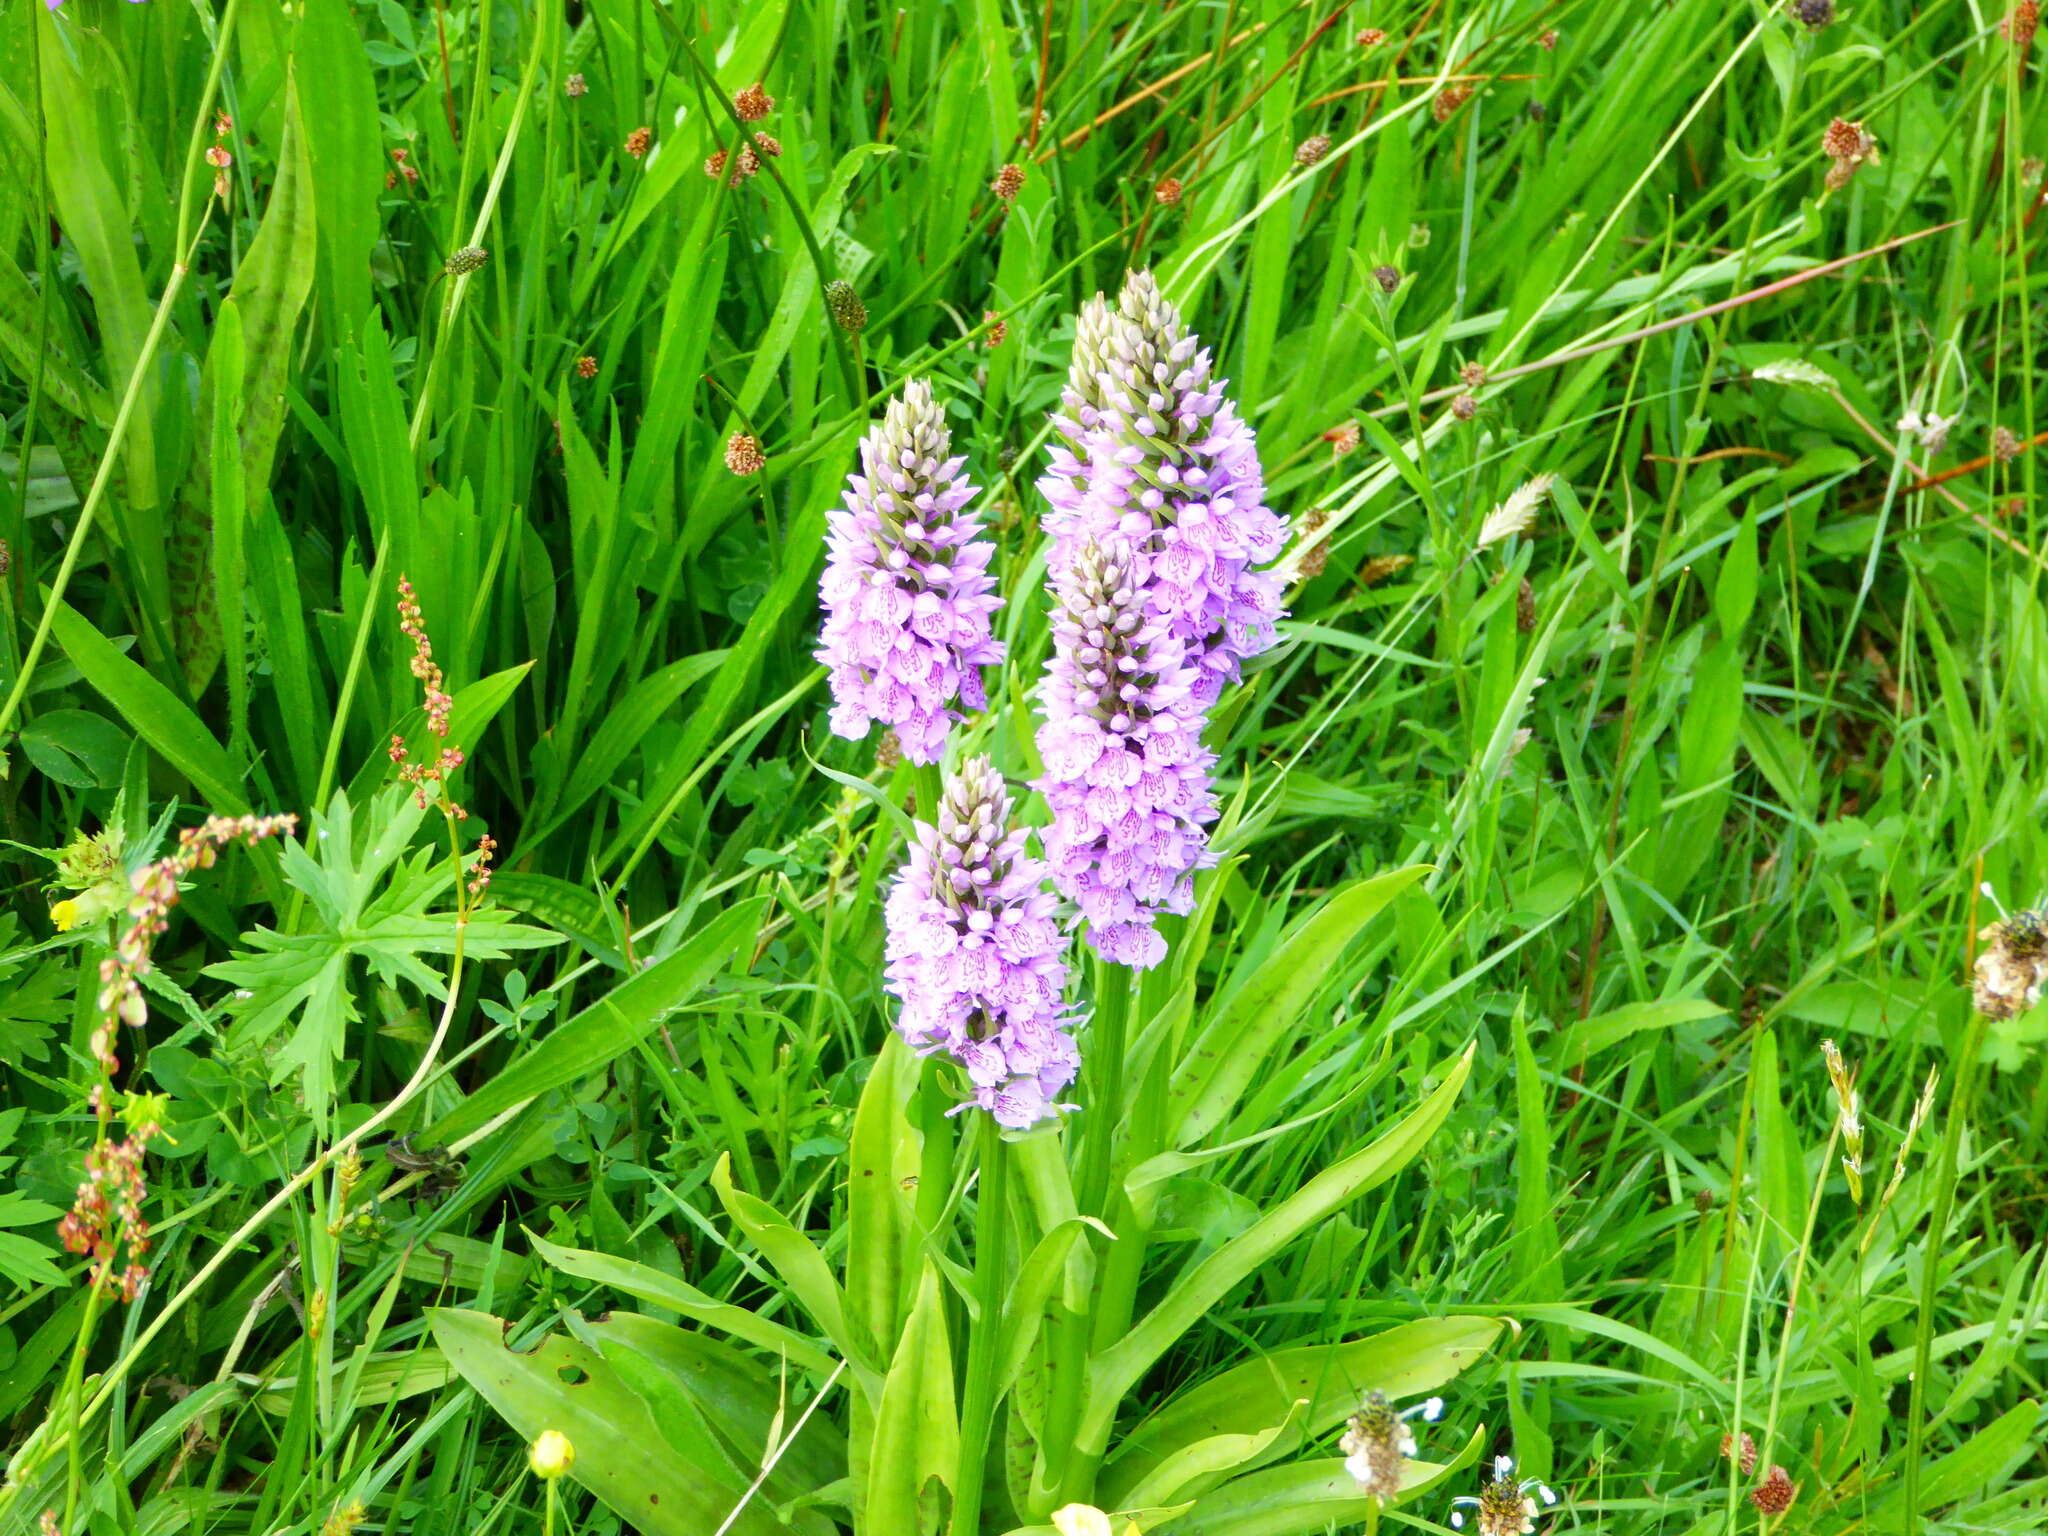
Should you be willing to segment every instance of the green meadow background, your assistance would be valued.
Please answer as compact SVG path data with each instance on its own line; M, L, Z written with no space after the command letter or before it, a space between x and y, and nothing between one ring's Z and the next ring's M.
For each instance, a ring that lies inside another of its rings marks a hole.
M1470 1080L1409 1169L1272 1253L1143 1376L1118 1424L1233 1365L1427 1317L1505 1318L1424 1443L1512 1454L1565 1495L1545 1529L1607 1533L2020 1531L2042 1520L2044 1017L1971 1012L1976 932L2048 885L2048 626L2038 474L2048 107L2031 27L1978 4L1256 0L363 4L342 0L14 0L0 9L0 871L0 1530L176 1533L617 1531L620 1517L572 1481L548 1489L431 1325L435 1307L540 1325L626 1298L544 1262L535 1240L631 1261L801 1331L713 1191L715 1169L831 1249L856 1106L887 1034L879 907L911 778L830 733L814 645L822 531L869 421L907 377L931 377L998 539L1007 671L985 739L1025 779L1046 626L1036 481L1081 299L1150 266L1202 336L1259 439L1272 504L1291 519L1289 623L1211 728L1226 802L1190 1006L1227 1003L1326 894L1380 871L1427 866L1302 985L1215 1144L1165 1194L1146 1283L1165 1287L1401 1112L1468 1045ZM196 876L157 948L147 1033L123 1036L120 1087L170 1096L147 1166L154 1280L135 1306L93 1304L54 1228L82 1175L104 922L57 930L54 855L79 834L117 828L129 868L203 814L296 813L306 852L264 845ZM498 869L456 955L457 876L386 752L427 735L394 604L406 577L453 693L464 848L489 829ZM737 140L729 99L760 81L781 153L736 186L703 167ZM395 1132L461 1153L438 1201L380 1197ZM1799 1489L1784 1515L1759 1515L1721 1440L1748 1431ZM1278 1507L1161 1524L1162 1536L1363 1529ZM1821 1041L1857 1076L1865 1146L1852 1192ZM347 1211L319 1158L390 1105ZM780 1385L718 1434L748 1481ZM1481 541L1487 517L1536 476L1554 477L1523 533ZM1436 1530L1477 1470L1385 1519ZM1871 141L1831 187L1824 135L1838 119ZM762 1529L831 1533L847 1520L829 1497ZM833 279L865 305L857 333L826 313ZM727 470L735 431L761 442L761 473ZM411 1083L439 1024L448 1071Z

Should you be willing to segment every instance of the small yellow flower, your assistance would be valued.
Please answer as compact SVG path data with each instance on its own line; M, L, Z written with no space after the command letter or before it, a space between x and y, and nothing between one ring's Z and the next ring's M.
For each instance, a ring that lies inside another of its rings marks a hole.
M560 1477L570 1469L575 1459L574 1447L566 1435L556 1429L543 1430L530 1448L530 1467L539 1479L550 1481Z
M54 904L49 910L50 919L59 932L67 932L77 925L81 916L81 909L78 901L71 899L65 899Z

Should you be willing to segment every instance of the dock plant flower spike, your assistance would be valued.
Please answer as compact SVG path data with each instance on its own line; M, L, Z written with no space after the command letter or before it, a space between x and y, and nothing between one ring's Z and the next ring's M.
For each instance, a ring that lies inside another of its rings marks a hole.
M1047 866L1026 852L1027 832L1010 824L1010 801L1003 782L986 757L970 759L945 780L935 824L918 821L915 842L887 897L887 987L903 1006L896 1026L915 1050L947 1053L966 1070L975 1101L1006 1128L1024 1129L1054 1114L1058 1096L1074 1079L1079 1062L1064 1010L1066 940L1055 918L1056 899L1043 889Z
M992 635L991 616L1001 604L988 570L993 548L970 505L978 490L962 474L963 459L950 456L950 434L927 382L913 379L860 444L861 470L850 477L845 504L828 515L828 559L820 584L825 618L816 659L829 670L834 703L830 728L840 736L859 740L877 723L895 730L908 762L937 764L951 725L967 709L986 707L980 668L1002 662L1005 648Z
M1456 1498L1449 1524L1462 1531L1470 1512L1478 1536L1532 1536L1537 1518L1544 1508L1557 1503L1557 1494L1537 1479L1514 1480L1514 1458L1505 1455L1494 1457L1493 1475L1477 1496Z

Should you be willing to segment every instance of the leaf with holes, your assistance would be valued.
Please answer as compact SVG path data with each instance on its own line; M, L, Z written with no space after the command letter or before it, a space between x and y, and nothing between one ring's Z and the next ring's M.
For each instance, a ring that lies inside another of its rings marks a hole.
M570 1475L645 1536L701 1536L718 1529L739 1504L745 1489L729 1486L725 1467L692 1464L676 1452L650 1407L597 1352L569 1338L553 1334L525 1352L504 1343L505 1322L482 1313L437 1309L428 1313L433 1336L459 1374L528 1442L548 1428L565 1434L577 1451ZM728 1528L731 1536L790 1536L790 1528L760 1501L748 1501Z

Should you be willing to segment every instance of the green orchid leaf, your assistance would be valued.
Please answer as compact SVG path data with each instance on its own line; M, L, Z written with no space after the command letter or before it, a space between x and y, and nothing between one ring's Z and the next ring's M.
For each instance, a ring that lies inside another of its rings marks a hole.
M803 1306L844 1353L860 1378L871 1384L873 1377L871 1345L863 1329L857 1331L846 1313L845 1296L827 1261L810 1239L770 1205L733 1185L729 1154L720 1157L711 1182L727 1212L774 1267L790 1294Z
M1285 1039L1306 1006L1330 985L1341 955L1366 925L1403 891L1428 872L1420 865L1388 871L1342 888L1315 911L1296 923L1249 979L1238 987L1197 1037L1176 1072L1171 1091L1173 1133L1169 1145L1185 1148L1205 1138L1224 1123L1271 1053Z
M1305 1404L1295 1433L1281 1449L1290 1450L1337 1425L1354 1412L1366 1392L1378 1390L1394 1402L1435 1392L1476 1362L1495 1341L1505 1325L1496 1318L1461 1316L1419 1320L1352 1341L1279 1350L1184 1389L1123 1436L1104 1474L1104 1494L1118 1499L1187 1447L1220 1435L1251 1435L1280 1422L1298 1404Z
M950 1483L959 1454L959 1426L941 1280L935 1267L927 1263L922 1271L916 1299L882 1385L874 1416L873 1440L866 1471L863 1529L903 1533L907 1536L933 1536L950 1510Z
M652 1410L600 1353L570 1338L552 1334L524 1352L505 1343L506 1323L482 1313L434 1308L427 1314L432 1335L456 1370L527 1442L551 1428L567 1436L576 1452L570 1476L646 1536L701 1536L720 1529L745 1492L724 1482L725 1468L688 1462L674 1449ZM796 1536L768 1505L758 1499L747 1501L728 1528L731 1536Z
M1285 1463L1233 1479L1196 1501L1195 1507L1173 1526L1173 1536L1323 1536L1327 1531L1362 1526L1374 1512L1375 1500L1362 1493L1340 1458ZM1479 1456L1486 1440L1483 1428L1475 1431L1455 1461L1442 1465L1416 1460L1405 1465L1398 1503L1404 1505L1450 1481Z
M1147 1369L1231 1289L1307 1229L1368 1190L1394 1176L1418 1155L1449 1113L1470 1071L1474 1051L1468 1047L1419 1107L1373 1143L1321 1173L1254 1224L1180 1277L1161 1301L1116 1344L1096 1357L1086 1419L1080 1431L1083 1445L1102 1445L1118 1405Z
M535 1252L545 1262L567 1274L608 1287L725 1332L813 1372L829 1372L836 1363L833 1357L807 1338L752 1310L718 1300L682 1281L649 1266L605 1254L563 1247L529 1232Z

